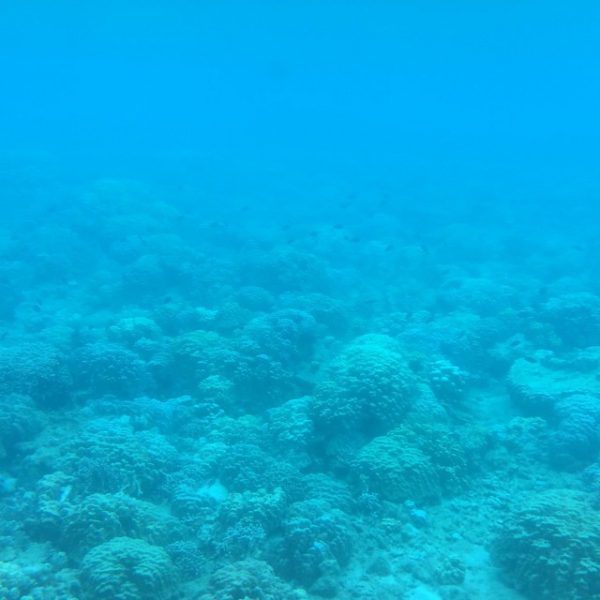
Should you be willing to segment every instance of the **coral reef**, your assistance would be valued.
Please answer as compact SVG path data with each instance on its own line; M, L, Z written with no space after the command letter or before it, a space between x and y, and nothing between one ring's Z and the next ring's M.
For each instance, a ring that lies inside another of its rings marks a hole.
M254 600L470 598L599 599L600 546L600 307L597 233L590 228L590 242L579 240L581 226L551 234L539 217L461 194L430 203L407 201L411 191L345 190L340 182L311 196L300 185L272 198L242 187L234 194L207 191L202 183L178 186L108 180L73 185L35 176L28 168L7 195L0 248L0 598L8 600ZM0 156L0 189L16 170Z

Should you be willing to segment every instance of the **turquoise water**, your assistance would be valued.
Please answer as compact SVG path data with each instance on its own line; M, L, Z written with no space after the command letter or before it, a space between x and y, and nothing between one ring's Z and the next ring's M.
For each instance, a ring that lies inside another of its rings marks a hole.
M0 15L0 600L289 600L335 598L342 600L600 600L600 213L598 172L600 9L593 3L384 3L297 3L6 3Z

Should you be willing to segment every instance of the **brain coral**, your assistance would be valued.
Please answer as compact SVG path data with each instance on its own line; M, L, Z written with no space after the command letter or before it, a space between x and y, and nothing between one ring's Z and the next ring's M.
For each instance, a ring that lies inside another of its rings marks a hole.
M507 578L519 591L536 600L560 599L565 600L600 600L600 514L591 507L585 494L570 490L553 490L533 495L512 512L502 526L500 534L492 549L492 556L496 564L502 568Z
M315 391L313 406L313 411L316 423L325 429L340 428L347 430L363 429L368 432L381 433L399 424L403 418L416 394L415 377L408 368L397 344L392 338L384 335L366 335L357 339L342 352L330 365L327 379L318 385Z
M83 588L90 599L97 600L171 600L177 597L177 576L176 571L166 551L141 540L124 537L117 537L90 550L83 560L81 580Z

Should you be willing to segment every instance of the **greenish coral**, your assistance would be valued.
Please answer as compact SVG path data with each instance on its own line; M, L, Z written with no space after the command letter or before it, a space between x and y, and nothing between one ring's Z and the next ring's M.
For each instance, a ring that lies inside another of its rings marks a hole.
M83 560L81 582L87 598L95 600L172 600L177 597L177 573L166 551L160 547L151 545L142 540L125 537L117 537L90 550Z
M253 600L303 600L307 595L301 590L295 590L277 576L269 565L261 560L247 559L239 562L228 564L216 570L211 576L209 585L210 593L200 595L197 600L230 600L234 599Z
M589 499L585 494L571 490L552 490L533 495L515 508L503 524L499 536L492 549L492 556L496 564L502 568L507 578L519 591L536 600L560 599L565 600L600 600L600 514L590 506Z
M177 337L171 344L171 351L177 370L178 381L185 393L195 394L198 385L204 378L219 372L217 358L230 349L230 345L228 340L216 333L202 330L197 330Z
M135 347L136 343L143 339L152 340L160 339L162 332L156 323L151 318L140 316L134 317L124 317L118 320L117 324L108 327L107 332L109 339L116 343L123 344L132 350Z
M42 429L44 421L43 413L37 411L30 397L18 394L9 394L4 396L0 396L0 459L5 458L7 455L12 453L17 444L30 439Z
M295 458L301 453L305 453L314 436L313 429L313 423L309 416L310 397L304 397L287 401L280 406L272 409L268 412L268 419L269 433L274 442L274 449L284 454L289 454Z
M468 463L466 455L458 439L446 427L439 425L422 425L413 424L401 426L381 437L375 438L361 449L355 461L355 475L365 491L378 493L383 499L394 501L411 500L417 502L430 502L438 500L441 496L454 494L464 490L468 482Z
M110 495L92 494L79 503L70 506L62 516L59 546L75 557L81 557L92 548L117 537L129 537L139 539L162 546L181 538L182 528L177 520L162 513L153 505L121 494Z
M197 387L197 396L203 402L214 403L225 410L230 411L235 408L235 404L236 396L234 383L220 375L210 375L202 380Z
M0 349L0 394L7 394L16 393L30 396L38 406L45 408L54 408L65 405L71 398L73 383L67 364L66 357L55 347L48 344L34 342Z
M8 600L14 598L23 598L35 586L35 582L31 575L26 574L22 566L16 563L0 561L0 598Z
M382 433L399 424L408 410L416 394L416 384L414 374L409 370L398 344L391 338L384 335L366 335L357 339L343 351L341 355L331 363L326 380L318 385L315 391L313 406L313 411L316 422L323 428L342 428L346 430L365 430L369 432Z
M276 488L271 494L263 490L257 492L229 493L223 502L219 514L219 523L225 528L242 523L260 525L266 532L270 532L280 527L287 507L287 500L282 488Z
M431 364L429 374L429 381L432 389L438 399L442 402L451 404L460 403L464 398L467 392L470 378L469 374L446 359L438 359Z
M54 470L76 474L74 488L79 493L110 493L122 491L131 496L154 494L176 462L177 452L159 433L152 431L134 432L131 426L118 420L98 419L90 422L81 432L72 432L70 438L60 442L58 448L54 449L57 455L49 459L46 452L41 448L31 457L31 461L36 462L50 463Z
M356 464L360 481L367 491L377 493L385 500L398 501L412 500L416 502L436 501L441 495L441 486L439 477L433 465L427 456L417 448L405 446L399 441L386 436L382 436L374 439L361 449L356 460Z
M592 293L582 292L566 294L548 300L542 313L542 318L551 324L565 346L582 348L600 345L600 298Z

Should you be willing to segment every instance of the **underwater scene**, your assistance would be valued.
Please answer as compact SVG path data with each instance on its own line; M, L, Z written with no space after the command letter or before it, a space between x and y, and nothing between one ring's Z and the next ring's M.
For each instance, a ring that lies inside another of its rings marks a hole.
M0 600L600 600L600 69L600 4L584 2L335 2L144 2L23 2L3 2L0 18Z

